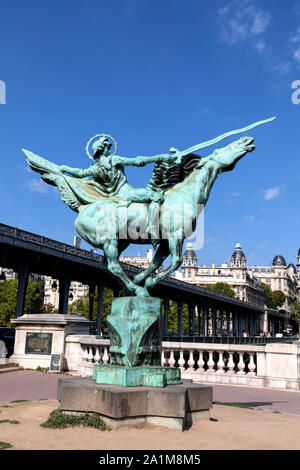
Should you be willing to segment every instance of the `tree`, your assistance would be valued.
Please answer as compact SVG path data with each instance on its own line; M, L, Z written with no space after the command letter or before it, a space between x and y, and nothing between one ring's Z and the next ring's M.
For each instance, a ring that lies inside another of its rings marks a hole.
M210 285L204 285L203 287L216 293L225 295L229 297L234 298L235 296L235 294L234 290L230 288L230 287L227 283L221 282L217 282L217 283Z
M300 300L296 300L291 306L290 311L290 316L294 321L298 323L299 327L299 339L300 337Z
M261 284L264 290L265 294L265 303L268 308L275 309L282 306L284 304L286 297L284 293L280 290L272 291L270 287L266 284L263 283Z
M271 289L267 284L263 283L261 284L264 290L265 294L265 304L267 307L268 308L272 309L276 309L276 301L274 300L273 293Z
M69 306L68 312L69 314L78 315L78 314L82 315L87 319L89 315L89 290L82 298L75 301ZM105 287L103 292L102 313L102 328L107 328L107 322L106 320L111 311L111 307L113 298L113 291ZM97 305L95 301L93 303L92 321L97 321ZM94 300L98 298L98 287L96 287Z
M280 290L275 290L277 291L273 291L272 294L274 301L276 305L276 308L282 307L286 299L286 295Z
M2 284L0 284L0 326L7 326L12 318L16 317L17 296L18 288L18 280L7 280ZM26 293L24 314L34 314L43 312L44 307L43 303L44 299L44 291L43 282L37 282L29 279Z

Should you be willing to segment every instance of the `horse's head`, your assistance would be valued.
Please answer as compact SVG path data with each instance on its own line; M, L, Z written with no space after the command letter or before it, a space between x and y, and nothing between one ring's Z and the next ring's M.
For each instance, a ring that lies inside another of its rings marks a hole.
M222 172L231 171L235 166L238 161L245 155L249 152L251 152L255 149L254 140L252 137L243 137L221 149L215 150L213 154L214 160L218 161L222 168Z

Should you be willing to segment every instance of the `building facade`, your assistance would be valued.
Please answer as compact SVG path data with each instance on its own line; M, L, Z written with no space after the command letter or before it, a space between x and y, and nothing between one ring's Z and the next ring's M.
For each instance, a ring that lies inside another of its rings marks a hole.
M230 264L224 263L218 266L213 262L211 266L203 265L199 265L196 254L191 243L189 243L183 257L181 277L179 273L176 278L180 278L186 282L190 282L200 286L212 285L221 282L227 284L235 293L235 297L254 306L263 308L265 300L264 291L259 280L250 272L247 269L247 260L243 252L240 244L236 245L235 250L230 259Z
M275 256L270 266L249 266L248 269L257 278L263 283L267 284L271 289L273 291L280 290L285 294L286 298L285 302L282 308L288 310L293 302L298 297L299 291L299 270L300 266L299 261L300 257L298 251L298 273L294 264L290 263L288 266L284 258L281 254Z
M230 259L230 263L224 263L218 266L213 262L211 266L202 265L198 265L197 257L193 249L192 244L187 244L187 249L183 256L182 271L177 273L177 278L202 286L214 284L218 282L223 282L227 284L234 290L236 298L248 302L252 305L257 306L264 306L264 293L261 283L264 283L270 286L271 290L280 290L286 295L285 304L281 307L287 311L296 298L300 296L300 250L299 248L297 259L297 269L291 262L288 266L282 254L277 254L269 266L247 266L247 260L243 252L240 244L238 242Z

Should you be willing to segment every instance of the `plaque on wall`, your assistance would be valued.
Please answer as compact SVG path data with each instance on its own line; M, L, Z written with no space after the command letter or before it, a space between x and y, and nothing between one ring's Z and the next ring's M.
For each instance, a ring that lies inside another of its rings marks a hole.
M62 355L60 354L52 354L51 357L50 366L50 370L55 370L59 371L61 367L61 361Z
M40 333L26 332L26 339L25 354L39 354L50 355L52 348L52 333Z

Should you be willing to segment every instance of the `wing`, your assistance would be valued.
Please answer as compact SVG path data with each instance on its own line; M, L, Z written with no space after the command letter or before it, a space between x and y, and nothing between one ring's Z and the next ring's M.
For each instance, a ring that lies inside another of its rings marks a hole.
M189 154L182 159L180 163L176 163L175 159L168 162L160 162L155 165L151 179L147 185L150 189L155 190L166 191L182 181L197 167L198 167L202 157L195 154Z

